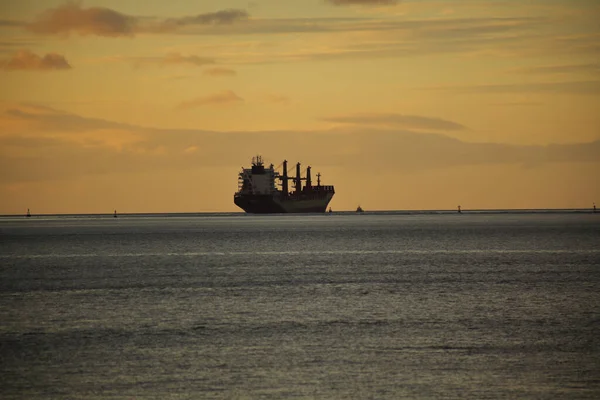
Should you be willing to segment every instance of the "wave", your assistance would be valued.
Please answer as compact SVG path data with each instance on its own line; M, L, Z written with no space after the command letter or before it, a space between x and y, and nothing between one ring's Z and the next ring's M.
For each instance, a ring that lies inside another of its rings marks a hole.
M561 249L460 249L413 250L408 249L406 250L344 250L322 251L259 251L237 252L173 252L125 253L84 253L62 254L38 254L16 255L0 255L0 259L28 259L51 258L84 258L107 257L194 257L227 256L281 256L304 255L366 255L389 254L421 254L425 255L430 254L595 254L600 253L600 249L571 249L567 250Z

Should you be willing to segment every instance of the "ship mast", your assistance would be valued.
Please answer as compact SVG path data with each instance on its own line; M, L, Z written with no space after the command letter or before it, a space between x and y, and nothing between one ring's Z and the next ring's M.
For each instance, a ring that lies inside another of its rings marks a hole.
M313 185L313 175L311 166L305 167L305 176L301 177L301 162L296 163L296 170L294 175L290 175L287 159L275 169L272 163L266 168L265 161L259 154L252 158L252 164L250 168L242 167L242 171L238 175L238 191L234 193L234 203L248 213L302 213L325 212L329 203L335 192L333 185L321 186L321 174L316 172L316 181ZM283 165L282 175L277 171ZM282 180L281 186L275 181Z
M301 184L301 172L300 168L301 164L298 162L296 165L296 172L295 185L295 189L297 194L301 194L300 193L302 189Z
M288 187L288 183L287 164L287 160L284 160L283 163L283 172L282 181L283 179L282 186L282 191L284 195L284 196L288 196L289 192Z
M312 188L311 171L311 166L307 167L307 174L305 178L301 178L301 163L298 162L296 165L296 176L288 176L287 164L287 160L284 160L282 164L283 164L283 174L277 177L282 180L282 194L286 196L290 195L289 191L288 180L294 180L294 190L293 194L299 195L298 194L302 193L302 180L306 180L305 190Z

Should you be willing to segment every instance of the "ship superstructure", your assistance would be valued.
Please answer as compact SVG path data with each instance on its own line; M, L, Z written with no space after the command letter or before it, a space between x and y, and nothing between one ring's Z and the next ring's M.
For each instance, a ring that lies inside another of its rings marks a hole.
M287 160L283 160L281 173L277 172L272 163L266 168L260 155L252 159L252 168L243 168L239 175L238 190L234 195L234 203L248 213L313 213L325 212L327 206L335 193L334 186L322 185L320 179L321 175L317 173L317 184L313 185L310 165L306 169L305 177L301 177L301 163L296 163L296 176L288 176L287 167Z

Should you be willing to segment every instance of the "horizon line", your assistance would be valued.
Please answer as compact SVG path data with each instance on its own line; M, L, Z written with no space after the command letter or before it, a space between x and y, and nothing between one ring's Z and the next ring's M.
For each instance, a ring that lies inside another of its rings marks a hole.
M393 213L400 214L430 214L434 213L439 214L480 214L487 213L491 214L544 213L595 213L595 207L583 208L480 208L466 209L461 207L460 213L457 209L408 209L388 210L382 209L364 210L364 213L373 214ZM238 215L260 216L279 215L296 215L300 216L304 215L341 214L357 214L356 210L349 209L330 212L302 213L285 213L257 214L247 213L243 211L200 211L178 212L130 212L116 213L117 216L175 216L179 215L183 216ZM11 214L0 214L0 218L23 217L28 218L41 217L72 217L101 216L114 217L114 211L105 213L44 213L36 214L32 213L27 217L27 213Z

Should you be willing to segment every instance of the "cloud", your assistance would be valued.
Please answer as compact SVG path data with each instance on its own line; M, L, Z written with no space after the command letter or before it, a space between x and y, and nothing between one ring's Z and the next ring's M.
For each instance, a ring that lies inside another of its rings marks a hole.
M231 105L238 104L244 101L243 99L230 90L227 90L191 100L180 103L176 108L182 110L198 107L212 105Z
M0 144L5 148L11 147L27 149L48 149L52 147L57 147L65 143L55 138L37 137L32 138L21 136L11 135L0 137Z
M314 41L299 42L294 46L286 46L273 44L249 51L246 47L234 52L226 48L211 48L219 60L230 65L292 62L305 61L323 61L343 59L365 59L399 57L413 57L434 54L470 54L514 52L542 52L535 48L543 47L540 42L551 40L552 35L543 36L531 32L549 21L537 18L455 18L411 20L362 18L301 18L276 20L260 19L252 19L247 23L221 29L198 29L185 31L189 34L235 34L240 35L292 33L323 33L318 46L314 46ZM342 38L341 32L353 32L352 40Z
M54 130L68 132L76 132L111 129L121 129L136 130L140 128L134 126L106 120L95 118L84 117L62 111L49 107L32 104L26 104L16 108L12 108L4 111L9 116L33 123L39 128L50 131Z
M587 81L575 81L553 82L527 83L479 85L454 86L421 88L427 90L436 90L461 93L500 94L509 93L533 93L544 94L549 93L564 94L590 95L595 96L600 95L600 80L591 80Z
M81 35L95 35L109 37L132 36L137 33L156 33L173 32L188 26L196 26L229 25L235 22L248 19L249 15L246 10L230 9L184 17L164 19L127 15L105 7L97 7L83 8L80 3L69 2L60 6L47 10L32 22L26 25L30 31L40 34L58 34L67 35L74 33ZM4 23L12 23L10 20Z
M168 64L191 64L197 66L203 66L209 64L214 64L215 60L211 58L195 56L195 55L188 56L184 56L178 53L170 53L165 56L160 62L165 65Z
M223 139L223 145L228 145L231 139L241 140L243 153L246 140L254 144L253 148L279 141L290 143L306 143L309 149L312 142L305 138L320 139L331 138L339 143L341 137L345 141L355 141L361 144L358 148L384 156L388 150L393 154L388 161L393 161L400 152L417 164L421 164L420 157L426 156L432 162L444 165L450 164L471 165L480 163L527 162L534 160L541 162L566 161L598 161L597 157L600 141L585 143L566 144L543 146L525 146L495 143L476 143L464 141L441 134L400 128L383 130L355 125L327 130L299 131L254 131L250 138L247 131L220 132L186 129L173 129L155 128L126 124L98 118L91 118L65 112L48 107L31 104L24 104L4 112L12 117L36 124L30 130L30 134L42 134L60 132L76 135L86 132L103 132L114 131L134 133L144 137L144 141L151 147L159 143L166 143L164 139L168 136L171 144L180 152L195 146L197 151L204 148L205 140L218 142L219 137ZM421 128L427 126L459 129L462 125L436 118L413 116L406 116L409 121L419 121L421 124L413 124ZM200 105L231 101L238 102L243 100L231 91L226 91L197 99Z
M0 61L1 68L7 70L40 70L44 71L53 70L64 70L72 68L64 56L56 53L48 53L43 56L39 56L28 50L21 50L13 55L12 57L6 60Z
M0 27L12 27L23 26L24 24L24 22L16 20L14 20L0 19Z
M39 45L39 43L22 38L13 37L9 38L7 36L6 40L0 40L0 63L2 62L1 59L3 59L13 55L16 51L29 48L35 47Z
M204 70L203 74L216 77L229 76L233 76L237 75L236 71L232 69L220 67L215 67Z
M414 14L409 18L388 12L356 17L294 18L250 18L248 11L241 9L228 9L205 13L169 18L125 14L111 9L98 7L85 8L79 3L68 3L49 10L27 26L37 33L95 35L118 37L140 34L232 35L246 36L303 33L316 33L331 34L316 46L312 40L304 42L298 41L292 46L274 46L266 50L230 52L223 48L214 56L227 65L346 59L363 59L387 57L414 57L433 54L460 54L490 57L565 57L589 56L591 60L600 55L599 37L597 32L588 28L595 10L586 5L579 7L559 5L529 5L516 9L506 2L481 3L469 1L454 5L459 11L452 15L440 15L439 11L444 9L446 3L439 1L420 0L412 1L404 0L397 3L408 5L401 12L409 11ZM389 0L329 0L329 4L340 6L348 5L391 4L396 2ZM353 32L356 40L338 40L334 33ZM8 26L14 26L18 21L7 21ZM477 16L470 18L456 18L465 15Z
M587 64L580 64L558 65L543 66L524 68L513 70L512 72L520 73L525 74L545 75L550 74L560 74L583 73L600 73L600 63L589 63Z
M242 9L228 9L188 16L166 19L127 15L111 9L98 7L84 8L78 3L69 3L48 10L27 26L31 31L42 34L64 34L77 33L81 35L94 35L114 37L123 36L131 36L137 33L177 33L219 35L224 34L242 34L240 35L315 32L405 31L423 36L428 32L434 37L463 37L468 40L473 35L519 31L521 29L549 22L547 18L451 18L414 20L365 17L285 18L260 18L250 19L249 13ZM331 4L342 5L361 4L365 5L394 4L394 0L331 0Z
M82 8L79 3L70 2L54 8L47 10L34 21L28 25L28 29L35 33L44 34L69 34L73 32L83 35L95 34L93 35L112 37L133 35L138 21L136 17L129 16L107 8L100 7Z
M575 17L559 18L540 10L529 17L505 17L512 14L492 13L494 17L454 18L446 16L439 18L401 18L397 16L339 17L309 18L250 18L247 10L231 9L174 18L166 18L128 15L111 9L98 7L84 8L78 3L68 3L47 11L27 26L34 32L49 34L72 34L120 37L139 34L236 35L258 35L304 33L369 33L365 39L355 40L351 42L338 41L326 46L307 45L303 48L281 47L281 51L272 51L277 45L266 51L244 51L232 53L220 48L217 58L230 65L282 62L293 62L309 60L356 59L383 57L409 57L433 54L462 54L506 56L563 55L600 55L597 35L582 32ZM339 0L337 5L354 4L381 4L377 1L357 0ZM424 5L412 1L410 7L425 7L429 9L438 7L435 2Z
M514 106L519 107L524 106L528 107L535 106L540 106L544 104L545 103L540 102L524 101L515 101L513 102L500 102L490 103L490 105L495 106Z
M331 166L344 171L345 175L364 172L364 165L355 161L362 158L369 159L369 170L380 169L394 174L464 166L509 165L536 166L552 163L599 163L600 141L544 146L524 146L495 143L474 143L451 138L442 134L402 129L377 129L358 126L347 126L332 130L294 131L238 131L220 132L190 129L160 129L127 124L66 113L48 108L28 106L13 107L9 117L21 120L28 124L26 139L11 132L0 135L0 171L0 184L61 179L123 172L151 174L156 171L180 171L201 168L217 168L225 174L222 179L232 179L240 162L246 161L249 149L262 149L267 159L285 156L302 162L310 153L310 162L322 167ZM315 142L319 144L325 151L315 151ZM280 154L282 148L287 149L285 155Z
M286 105L290 104L291 101L289 97L281 94L271 93L265 96L266 101L273 104L279 104Z
M342 5L391 5L399 3L399 0L324 0L327 2L338 6Z
M451 131L464 130L468 128L458 123L439 118L435 118L413 115L408 115L389 113L357 113L348 115L328 117L321 118L322 121L349 124L382 125L408 129L443 130Z
M158 30L164 30L168 31L175 30L178 28L193 25L224 25L231 24L237 21L248 19L249 15L247 11L238 9L227 9L209 13L200 14L193 16L166 19L159 25L160 29Z
M194 55L190 55L186 56L179 53L170 53L161 57L144 57L124 58L120 58L120 60L132 61L137 68L144 65L157 65L161 66L176 65L190 65L199 67L216 63L214 58L202 57Z

